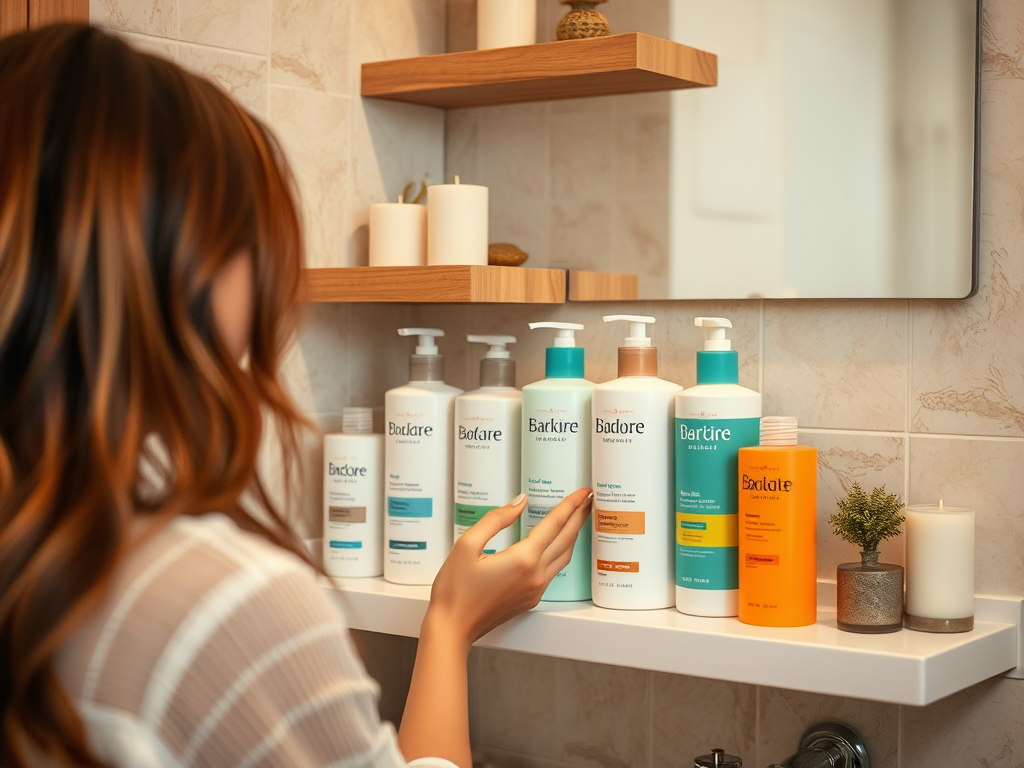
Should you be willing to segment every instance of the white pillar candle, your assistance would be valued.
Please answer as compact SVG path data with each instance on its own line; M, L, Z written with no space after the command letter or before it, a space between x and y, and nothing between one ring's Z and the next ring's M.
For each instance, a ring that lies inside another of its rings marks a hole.
M536 44L536 0L477 0L477 50Z
M428 217L427 236L427 264L432 265L486 265L488 261L488 188L484 186L461 184L457 175L455 184L434 185L427 188L427 213Z
M426 264L427 216L426 206L418 204L383 203L370 205L369 232L369 265L373 267L378 266L421 266Z
M975 510L965 507L944 506L940 500L939 505L919 505L906 507L906 612L909 616L931 619L956 619L973 617L974 608Z

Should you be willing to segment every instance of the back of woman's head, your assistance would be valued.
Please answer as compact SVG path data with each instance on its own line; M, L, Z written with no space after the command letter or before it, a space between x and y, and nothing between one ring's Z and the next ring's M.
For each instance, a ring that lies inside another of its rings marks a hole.
M276 144L263 127L209 82L187 74L171 62L136 51L114 36L83 26L57 26L0 40L0 715L0 765L25 765L29 748L70 764L91 764L79 718L55 677L53 655L97 606L120 559L130 547L133 521L146 514L159 522L179 514L222 511L284 545L293 547L286 529L254 473L263 415L277 417L292 435L299 418L275 378L279 357L293 326L302 247L288 173ZM251 254L254 280L253 319L246 366L239 365L215 328L210 287L220 268L239 254ZM238 500L247 489L264 512L251 521Z

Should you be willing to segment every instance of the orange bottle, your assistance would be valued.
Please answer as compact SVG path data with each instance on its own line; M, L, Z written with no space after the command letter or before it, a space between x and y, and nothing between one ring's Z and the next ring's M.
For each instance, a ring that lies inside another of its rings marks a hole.
M740 448L738 461L739 497L738 502L739 608L738 617L741 622L758 626L789 627L810 625L816 623L816 530L817 450L811 447L797 445L797 419L790 417L764 417L761 421L761 442L759 446Z

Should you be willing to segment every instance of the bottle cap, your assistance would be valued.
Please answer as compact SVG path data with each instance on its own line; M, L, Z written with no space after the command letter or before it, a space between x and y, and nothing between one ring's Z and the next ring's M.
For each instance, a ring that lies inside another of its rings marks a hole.
M575 331L583 330L584 325L576 323L546 322L529 323L530 329L554 329L558 331L552 346L547 348L545 374L546 378L584 378L584 349L576 346L575 337Z
M467 341L473 343L483 343L491 346L484 358L491 358L508 359L510 355L505 345L516 343L517 340L515 336L507 335L468 335Z
M726 336L726 329L733 327L731 321L725 318L709 317L696 317L693 324L703 329L705 336L703 350L697 352L697 381L698 385L723 384L738 384L738 355L731 347L731 342Z
M798 444L798 421L797 417L777 416L769 416L760 418L760 446L794 446Z
M443 381L443 359L436 344L436 338L444 336L444 330L429 328L400 328L397 333L402 337L418 336L418 343L413 354L410 359L410 382Z
M418 336L418 344L415 350L415 354L425 356L438 355L439 353L435 339L445 335L443 330L430 328L402 328L398 330L398 334L403 337L414 336Z
M694 768L742 768L742 760L739 756L726 754L723 749L713 749L710 754L702 755L695 758L694 763Z
M506 345L516 343L516 337L509 335L468 335L467 340L472 343L490 344L490 348L480 363L480 387L515 387L515 362L511 360Z
M731 321L725 318L709 317L697 317L694 321L694 326L703 328L705 333L705 342L703 347L705 351L731 351L731 342L726 335L726 329L733 327Z
M646 335L646 325L656 323L656 318L647 316L619 315L610 315L603 318L604 322L624 321L629 323L628 333L623 346L630 347L648 347L652 346L652 340Z
M373 409L368 407L344 407L342 413L342 432L348 434L368 434L372 433L373 420Z
M647 326L656 322L655 317L627 315L610 315L603 318L604 322L624 321L628 323L628 333L623 345L618 350L618 377L645 376L657 376L658 372L657 349L652 345L652 341L647 335Z

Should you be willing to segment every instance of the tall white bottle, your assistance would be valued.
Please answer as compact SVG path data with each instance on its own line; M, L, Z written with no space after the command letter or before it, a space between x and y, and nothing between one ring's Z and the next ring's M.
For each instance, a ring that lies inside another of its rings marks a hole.
M383 574L383 480L384 464L383 435L372 433L373 412L371 408L345 407L342 414L342 433L324 435L323 541L323 568L331 577L374 577Z
M454 398L463 391L443 383L443 361L434 339L444 335L443 331L429 328L405 328L398 331L401 336L418 336L418 344L410 360L410 383L385 393L385 481L386 501L384 577L389 581L405 584L431 584L451 547L453 539L453 504L452 491Z
M466 338L470 343L484 343L490 347L480 365L480 388L455 398L454 510L456 539L490 510L505 505L521 493L521 445L522 393L515 388L515 363L510 357L507 346L516 342L515 336L471 335ZM513 525L498 533L486 546L484 552L488 554L503 550L519 540L519 525Z
M691 615L721 617L738 615L738 456L740 448L759 445L760 432L761 394L738 385L738 357L726 335L726 329L733 327L728 319L699 317L693 322L707 331L704 349L697 353L697 385L677 394L676 401L676 604L678 610Z
M624 321L629 323L628 337L618 351L618 378L596 386L593 392L593 431L592 438L594 499L592 515L594 568L593 573L593 602L598 606L616 609L660 609L675 606L673 529L674 441L674 398L683 387L657 377L658 369L657 351L646 332L646 325L656 322L654 317L612 315L604 317L605 322Z
M547 322L530 324L530 329L547 328L559 330L553 345L546 350L546 378L523 387L523 489L529 500L522 518L522 532L524 539L536 524L567 495L583 487L591 487L591 443L590 426L593 383L584 379L584 349L575 346L574 331L584 329L580 324ZM591 525L585 525L580 531L569 564L556 575L541 598L546 601L582 601L591 599Z

